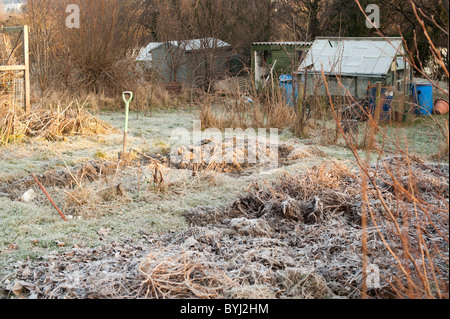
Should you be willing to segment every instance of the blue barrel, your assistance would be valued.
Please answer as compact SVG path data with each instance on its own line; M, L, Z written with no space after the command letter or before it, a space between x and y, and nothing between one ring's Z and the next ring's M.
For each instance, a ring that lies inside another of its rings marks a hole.
M384 102L381 107L380 120L383 121L389 121L391 118L391 110L392 106L393 94L389 93L387 87L382 87L381 90L381 100ZM369 109L372 116L375 114L376 104L376 96L377 88L376 86L372 86L368 88L369 105Z
M433 113L433 88L431 83L419 83L413 83L413 103L417 105L415 109L415 114L429 116Z
M296 80L294 84L295 89L294 96L294 100L293 97L293 83L292 76L287 74L285 75L281 75L279 78L280 84L279 84L282 89L283 96L283 100L290 106L294 107L296 103L298 95L298 86L296 82Z

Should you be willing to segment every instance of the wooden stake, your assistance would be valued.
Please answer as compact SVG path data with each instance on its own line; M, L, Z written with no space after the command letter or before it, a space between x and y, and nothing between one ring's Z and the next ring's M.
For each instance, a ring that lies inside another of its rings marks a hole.
M135 98L136 110L137 108L136 115L136 119L139 120L139 103L138 94L136 94Z
M57 206L52 199L44 187L39 181L33 173L32 176L41 189L50 201L54 207L58 212L62 218L66 221L67 221L66 217L64 215Z
M138 201L140 198L140 189L141 173L141 159L139 159L138 174Z
M376 124L379 124L381 112L381 94L382 84L381 82L377 82L376 85L377 88L376 93L376 103L374 115L374 119Z
M303 82L301 82L297 85L299 85L298 93L297 106L297 113L299 117L302 115L303 105L303 99L304 95L305 85Z
M148 116L149 102L149 94L147 94L147 97L145 106L145 110L144 117L147 117Z

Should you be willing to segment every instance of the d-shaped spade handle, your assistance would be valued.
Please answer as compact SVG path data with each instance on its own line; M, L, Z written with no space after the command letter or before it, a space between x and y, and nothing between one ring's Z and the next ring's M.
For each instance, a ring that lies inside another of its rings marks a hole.
M126 103L132 102L131 101L133 98L133 93L130 91L126 91L124 92L123 93L123 98L125 102ZM126 96L129 95L129 99L127 100Z
M126 153L127 137L128 128L129 104L131 101L133 97L133 93L130 91L127 91L123 92L123 98L126 104L125 107L125 114L124 133L123 150L123 154L125 154ZM129 95L129 99L127 99L127 95Z
M123 98L125 102L125 130L123 131L127 132L128 128L128 121L129 105L133 97L133 93L129 91L125 91L124 93L123 91ZM129 99L127 99L127 95L129 95Z

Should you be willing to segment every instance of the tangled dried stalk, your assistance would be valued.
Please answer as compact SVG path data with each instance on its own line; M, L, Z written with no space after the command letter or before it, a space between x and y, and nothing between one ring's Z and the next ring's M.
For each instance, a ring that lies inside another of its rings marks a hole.
M307 174L297 175L292 176L288 175L283 177L277 182L270 185L263 185L255 184L250 187L249 194L239 199L228 208L235 211L244 212L251 218L258 218L268 212L275 213L281 213L285 218L310 223L314 223L324 219L328 214L328 218L335 217L345 213L351 213L355 198L360 194L357 185L354 174L349 167L342 163L334 161L314 168Z
M142 289L146 289L145 297L164 298L217 298L225 287L227 277L222 273L220 273L205 261L195 257L188 251L179 252L179 247L169 247L157 252L153 252L148 255L139 266L139 272L144 279L142 283Z
M202 102L199 116L202 124L202 128L214 128L222 130L226 128L240 128L244 129L251 128L272 128L285 129L291 127L295 124L295 112L293 108L286 104L279 88L266 88L264 92L257 91L254 83L252 83L252 89L246 91L242 91L238 88L235 92L221 96L211 95L205 98Z
M162 164L157 160L143 153L131 148L130 150L138 154L151 164L154 166L152 176L152 184L149 185L149 189L153 186L157 188L160 192L165 190L165 183L164 176L162 172L161 167ZM140 183L140 179L138 182Z
M13 107L3 107L3 113L6 115L0 119L0 141L3 145L7 145L11 140L21 138L27 136L54 140L64 136L114 133L118 131L107 123L92 115L84 109L84 106L76 101L61 111L59 105L57 110L42 110L26 113Z

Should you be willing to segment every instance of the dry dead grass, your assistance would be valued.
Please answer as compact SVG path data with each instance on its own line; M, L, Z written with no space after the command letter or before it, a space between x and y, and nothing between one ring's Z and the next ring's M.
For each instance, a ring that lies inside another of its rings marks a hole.
M85 108L85 104L77 101L70 104L62 110L58 105L57 111L49 110L37 110L27 113L7 103L0 105L0 112L3 116L0 120L0 142L5 146L9 143L27 137L41 138L50 140L54 140L65 136L80 135L94 135L110 133L116 133L119 131L110 125L89 113Z
M251 128L272 128L285 129L293 126L296 119L296 114L294 108L287 105L283 99L280 91L277 87L271 90L268 88L261 92L254 90L243 92L237 91L232 94L220 95L211 94L204 97L200 104L200 119L202 123L202 128L216 128L220 130L227 128L240 128L244 129Z

